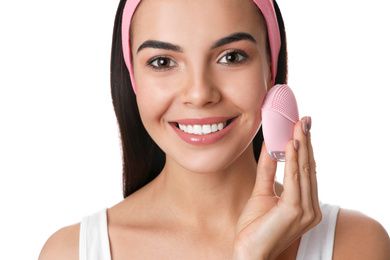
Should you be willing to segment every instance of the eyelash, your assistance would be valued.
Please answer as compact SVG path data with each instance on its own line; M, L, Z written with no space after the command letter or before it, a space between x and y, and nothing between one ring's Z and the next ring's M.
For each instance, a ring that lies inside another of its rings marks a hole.
M226 59L228 55L236 53L237 54L243 57L239 58L241 60L239 60L233 64L229 64L229 66L233 66L241 64L245 62L249 57L249 55L245 52L241 50L233 50L226 52L224 56L217 61L219 62L224 58ZM223 64L228 64L228 62L224 62Z
M177 65L178 64L170 58L166 56L157 56L152 58L148 61L147 62L147 66L148 66L155 70L162 71L167 70L172 67L177 66ZM176 65L167 67L168 68L164 68L153 65L153 63L161 59L165 59L169 60L170 64L171 63L173 62L175 65L176 63Z
M170 58L166 56L156 56L147 61L147 66L148 66L154 70L160 71L164 71L176 66L177 66L177 63ZM226 52L223 57L222 57L217 61L219 62L224 58L226 59L228 55L234 54L235 53L241 56L238 61L233 64L229 64L229 62L224 62L221 64L228 64L228 66L233 66L241 64L245 62L249 57L249 55L243 51L241 50L232 50L227 52ZM175 65L164 68L165 67L159 67L155 65L153 65L153 63L161 59L165 59L169 60L170 63L174 63Z

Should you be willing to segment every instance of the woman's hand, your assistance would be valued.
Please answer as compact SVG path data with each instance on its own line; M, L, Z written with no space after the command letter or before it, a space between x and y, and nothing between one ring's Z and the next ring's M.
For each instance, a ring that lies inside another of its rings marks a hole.
M301 236L320 222L322 217L318 199L316 172L315 171L315 162L310 138L311 118L307 117L296 123L294 130L294 140L291 140L286 146L286 157L284 178L283 182L284 190L279 199L275 193L274 186L277 163L268 157L264 143L258 165L256 181L253 192L240 217L237 225L233 259L274 259L292 243Z

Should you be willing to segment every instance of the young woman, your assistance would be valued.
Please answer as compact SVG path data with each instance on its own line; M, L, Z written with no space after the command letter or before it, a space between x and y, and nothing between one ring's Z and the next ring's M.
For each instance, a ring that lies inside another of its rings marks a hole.
M287 83L287 56L283 21L275 0L198 0L194 1L172 0L122 0L119 5L114 31L111 69L113 102L121 133L123 153L123 166L124 200L113 207L85 218L81 223L61 229L48 240L39 259L276 259L390 259L390 246L389 237L381 225L359 213L320 203L318 199L314 156L310 138L311 118L306 116L295 125L294 138L286 146L286 159L283 186L275 182L276 162L269 158L262 140L260 109L265 95L274 85Z

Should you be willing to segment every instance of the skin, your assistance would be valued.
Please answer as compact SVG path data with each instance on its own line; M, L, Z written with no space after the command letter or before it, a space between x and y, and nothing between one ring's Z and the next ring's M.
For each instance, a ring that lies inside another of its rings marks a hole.
M166 166L156 179L118 204L108 210L108 225L112 258L118 259L175 259L295 259L301 236L321 221L321 214L318 202L315 162L311 142L311 118L305 117L296 124L294 129L295 149L293 139L286 146L285 176L282 187L274 181L277 164L266 155L264 146L258 164L254 161L252 140L261 123L260 107L265 94L272 86L269 60L266 50L266 32L264 23L252 1L232 0L201 0L193 1L171 0L144 0L137 10L132 25L132 43L133 62L137 91L137 100L143 122L149 133L166 154ZM384 229L375 221L357 212L341 210L338 217L335 240L334 259L390 259L389 237ZM186 118L203 118L213 116L237 116L236 125L228 135L217 143L205 146L196 146L185 143L173 131L170 122ZM60 229L48 240L41 253L40 259L78 259L78 248L79 224ZM216 41L237 32L244 32L252 35L256 42L247 39L231 43L215 48L211 48ZM137 49L147 40L168 42L181 47L181 52L152 48ZM226 52L238 49L245 52L249 58L236 64L226 63ZM157 56L169 57L170 67L158 71L147 65L149 60Z

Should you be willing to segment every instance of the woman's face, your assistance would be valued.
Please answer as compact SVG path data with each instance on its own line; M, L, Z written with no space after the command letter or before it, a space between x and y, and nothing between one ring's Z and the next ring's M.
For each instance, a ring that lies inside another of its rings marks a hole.
M267 50L266 25L256 5L250 0L198 0L194 1L172 0L143 0L135 13L131 28L131 41L137 100L142 121L149 134L166 154L168 163L174 163L188 170L201 173L219 171L231 166L241 156L250 156L253 161L253 153L250 145L261 124L261 107L267 88L271 88L272 78Z

